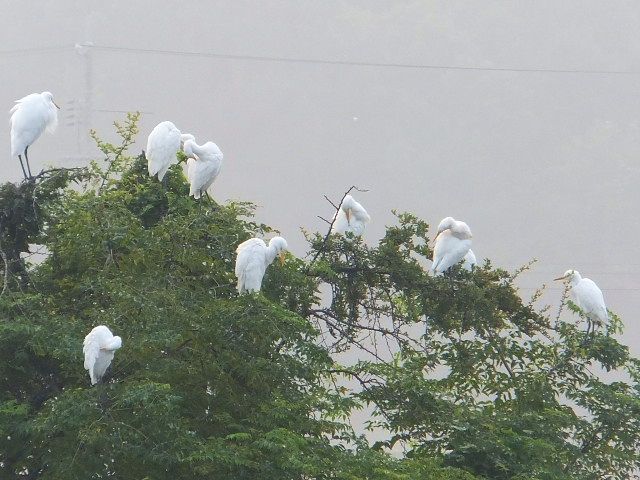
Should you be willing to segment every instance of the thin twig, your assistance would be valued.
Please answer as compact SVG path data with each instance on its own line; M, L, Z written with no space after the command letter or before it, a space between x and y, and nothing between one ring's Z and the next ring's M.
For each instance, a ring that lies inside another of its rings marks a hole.
M327 195L324 195L324 197L334 208L334 209L338 210L339 208L339 206L336 206L333 202L333 201L328 198ZM353 187L354 186L350 187L353 188ZM345 195L346 197L346 194ZM344 197L343 198L344 200Z

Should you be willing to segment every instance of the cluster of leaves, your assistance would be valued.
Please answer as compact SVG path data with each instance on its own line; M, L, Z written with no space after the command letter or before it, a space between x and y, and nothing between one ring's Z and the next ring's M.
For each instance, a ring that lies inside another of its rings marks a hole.
M105 158L82 170L51 170L18 186L7 184L0 188L0 245L6 279L0 299L0 479L152 478L387 479L407 480L556 479L627 478L640 461L640 365L613 336L621 326L618 319L588 337L574 315L552 317L520 299L514 284L516 275L492 268L489 262L470 271L457 268L437 278L425 272L431 254L428 224L405 212L374 247L353 236L309 235L309 260L290 257L283 267L275 263L268 269L261 294L237 296L233 271L236 245L253 235L271 235L270 227L251 221L252 204L191 199L180 165L172 167L164 184L148 177L145 157L127 154L137 131L137 113L115 126L122 142L113 145L94 136ZM92 388L83 367L81 341L98 323L107 325L124 340L103 383ZM349 428L350 413L366 404L375 409L371 427L389 430L389 440L370 446ZM627 372L630 381L605 383L593 367ZM21 258L36 243L47 252L43 261L29 265ZM404 458L393 458L386 449L403 445ZM8 269L14 250L22 270ZM357 360L339 363L338 357Z

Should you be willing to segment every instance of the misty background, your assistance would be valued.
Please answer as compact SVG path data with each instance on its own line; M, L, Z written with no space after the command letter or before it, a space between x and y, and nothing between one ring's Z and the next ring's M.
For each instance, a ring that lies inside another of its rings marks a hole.
M607 306L621 316L626 326L622 339L639 356L640 260L637 251L640 166L640 4L634 1L382 1L368 0L194 1L188 2L51 0L35 2L0 0L0 103L6 110L7 123L0 137L1 164L0 181L18 181L23 177L18 160L10 158L8 112L14 101L30 93L50 90L61 107L56 134L44 134L29 150L33 173L49 165L76 166L101 157L87 134L92 127L106 140L116 140L111 124L130 111L142 111L139 139L132 153L145 149L147 135L159 121L170 120L200 141L214 140L224 152L224 167L212 190L215 200L251 200L259 205L256 218L282 231L295 255L305 255L306 244L299 228L326 231L326 226L316 215L328 217L333 211L322 195L338 200L351 184L370 191L354 195L373 216L364 240L373 245L393 221L391 209L414 212L434 226L446 215L468 222L474 234L473 249L479 259L490 258L496 266L512 270L536 258L540 261L518 282L525 300L544 282L549 285L542 302L557 305L563 286L551 280L572 267L596 282L603 290Z

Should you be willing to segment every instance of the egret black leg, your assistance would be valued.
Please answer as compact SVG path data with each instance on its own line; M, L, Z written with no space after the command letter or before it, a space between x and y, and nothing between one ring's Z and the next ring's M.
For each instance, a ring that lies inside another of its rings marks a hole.
M18 155L23 173L25 179L29 178L27 176L27 175L26 171L24 167L23 161L21 157L21 155Z
M28 158L28 145L25 150L25 157L28 171L29 175L29 178L32 178L32 174L30 168Z

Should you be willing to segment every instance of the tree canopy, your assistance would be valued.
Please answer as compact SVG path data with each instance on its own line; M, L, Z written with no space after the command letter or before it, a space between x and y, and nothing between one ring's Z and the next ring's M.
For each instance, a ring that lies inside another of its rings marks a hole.
M351 479L627 479L640 464L640 364L616 338L623 324L618 318L587 336L579 309L566 300L557 310L535 308L541 292L523 302L514 283L523 270L509 273L486 263L469 272L458 268L443 276L428 276L425 261L431 257L429 225L410 213L401 213L375 246L352 236L307 233L309 255L269 266L261 293L238 296L233 275L236 245L252 236L270 236L274 230L253 220L251 203L192 200L180 165L171 168L166 186L147 175L145 156L128 153L137 132L137 114L116 125L122 143L110 144L93 135L105 158L78 169L50 169L19 185L7 183L0 187L0 246L4 279L0 302L0 479L161 479L170 478ZM102 384L91 387L82 360L82 339L96 325L104 324L124 340ZM349 425L350 414L366 405L373 409L371 427L388 430L388 440L371 445ZM620 371L628 380L607 382L598 371ZM358 360L346 363L345 350ZM389 453L402 445L400 458Z

